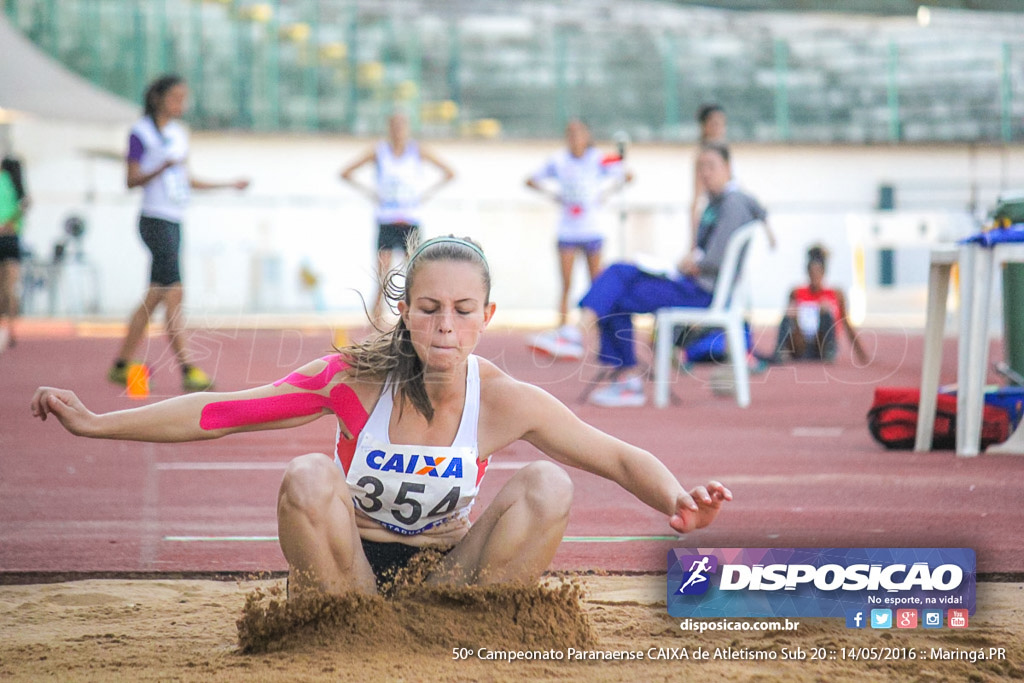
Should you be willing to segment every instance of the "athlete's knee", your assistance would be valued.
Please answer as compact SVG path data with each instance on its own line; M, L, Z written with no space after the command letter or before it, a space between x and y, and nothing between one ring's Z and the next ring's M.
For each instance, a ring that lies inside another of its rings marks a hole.
M299 512L314 520L324 514L337 495L338 485L345 485L340 473L334 462L328 456L318 453L312 453L295 458L288 464L280 487L278 505L280 514L286 511ZM343 501L351 501L347 496L342 496Z
M574 486L572 480L564 469L548 461L535 461L522 469L527 500L534 513L542 516L556 518L567 516L572 502Z

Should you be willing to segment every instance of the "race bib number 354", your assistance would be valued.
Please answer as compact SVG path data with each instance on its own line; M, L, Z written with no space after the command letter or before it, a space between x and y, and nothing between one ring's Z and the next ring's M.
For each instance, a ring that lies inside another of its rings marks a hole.
M468 506L476 495L478 466L476 448L397 446L380 445L362 453L357 453L349 469L347 480L355 502L363 512L389 529L404 534L419 533L449 518Z

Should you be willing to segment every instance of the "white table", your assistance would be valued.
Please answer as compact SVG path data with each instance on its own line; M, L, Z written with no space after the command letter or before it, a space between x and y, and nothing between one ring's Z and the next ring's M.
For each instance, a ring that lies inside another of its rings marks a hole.
M989 247L972 243L961 245L944 245L933 248L930 260L928 302L927 307L919 411L914 451L921 452L931 451L946 312L946 303L952 266L956 262L959 267L960 319L960 337L958 346L956 452L958 456L975 456L979 454L983 406L983 391L988 363L989 333L993 280L1001 264L1008 262L1024 262L1024 243L1004 243Z

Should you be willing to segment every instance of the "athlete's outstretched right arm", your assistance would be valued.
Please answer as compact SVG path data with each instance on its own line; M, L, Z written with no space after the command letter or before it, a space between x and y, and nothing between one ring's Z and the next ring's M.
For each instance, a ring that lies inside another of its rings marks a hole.
M330 412L337 414L348 430L358 432L365 421L365 411L353 391L335 377L345 366L336 355L313 362L273 384L236 392L207 392L185 395L141 407L98 415L90 411L72 391L47 387L39 388L31 401L32 414L44 421L51 414L72 434L97 438L160 442L177 442L210 439L237 432L284 428L302 425Z
M669 526L682 534L711 524L725 502L732 500L732 493L718 481L711 481L705 486L696 486L688 491L662 461L649 452L620 440L586 423L553 396L539 387L515 380L495 370L487 377L481 370L481 434L488 433L493 440L486 449L492 453L519 439L525 440L556 461L598 475L616 483L650 507L666 514Z
M229 393L197 393L180 396L141 407L100 414L91 412L71 390L40 386L32 400L32 414L45 421L52 414L71 434L96 438L157 442L179 442L216 438L242 429L204 430L200 425L202 411L208 405L229 397L236 398L244 394L255 398L258 389ZM292 423L298 425L315 418L308 417Z

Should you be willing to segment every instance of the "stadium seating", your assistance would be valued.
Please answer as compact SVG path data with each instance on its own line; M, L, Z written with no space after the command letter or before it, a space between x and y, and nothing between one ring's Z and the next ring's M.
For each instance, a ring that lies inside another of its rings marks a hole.
M969 141L1008 142L1024 138L1024 90L1011 60L1024 52L1024 15L933 10L927 28L910 18L775 12L734 12L656 2L579 1L467 2L348 0L166 0L150 3L99 0L67 4L51 0L6 0L3 5L10 22L68 67L131 101L138 101L145 84L159 72L174 71L189 79L195 95L191 119L196 127L280 131L342 131L361 135L378 133L395 105L410 110L415 128L436 135L504 135L517 138L560 137L567 117L584 115L599 137L624 129L635 140L695 140L698 134L692 115L701 101L717 101L727 106L732 140L858 143Z

